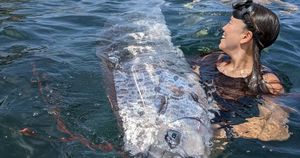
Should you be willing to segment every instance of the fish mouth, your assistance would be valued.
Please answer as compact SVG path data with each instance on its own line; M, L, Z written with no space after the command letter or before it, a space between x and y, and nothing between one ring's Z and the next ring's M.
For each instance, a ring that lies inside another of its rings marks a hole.
M178 153L169 151L169 150L162 149L154 146L151 146L146 154L146 157L149 158L184 158L186 157Z
M135 158L201 158L206 157L201 153L203 152L194 152L188 151L187 146L182 143L184 143L182 138L184 134L176 130L170 129L165 132L164 141L164 143L160 144L153 144L149 146L148 150L134 155ZM195 146L189 146L188 147L192 148Z
M147 152L142 154L140 154L136 157L141 158L203 158L203 156L201 155L195 156L191 156L183 155L179 153L170 151L170 150L161 149L161 148L153 146L151 146Z
M203 158L203 155L191 156L183 155L179 153L170 151L168 150L162 149L154 146L150 146L149 150L147 152L143 153L139 153L133 156L135 158Z

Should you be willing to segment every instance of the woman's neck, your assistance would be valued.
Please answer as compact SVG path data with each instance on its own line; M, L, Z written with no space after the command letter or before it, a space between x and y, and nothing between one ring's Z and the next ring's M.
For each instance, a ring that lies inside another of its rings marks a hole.
M229 65L232 69L236 70L240 70L251 69L252 71L253 63L253 57L251 53L241 52L236 52L235 54L230 56L231 60L230 59Z
M232 77L243 77L243 78L248 76L251 74L253 67L253 57L252 52L247 52L243 50L239 50L241 51L231 52L233 53L227 53L230 57L231 59L225 64L221 64L219 68L218 67L219 71L220 71L226 75Z

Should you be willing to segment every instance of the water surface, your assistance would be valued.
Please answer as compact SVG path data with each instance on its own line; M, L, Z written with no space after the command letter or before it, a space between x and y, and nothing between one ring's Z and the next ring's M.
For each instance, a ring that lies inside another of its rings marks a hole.
M101 62L97 56L105 45L113 45L116 50L121 45L114 45L113 36L118 36L121 42L125 27L130 30L130 26L123 26L127 23L121 20L118 15L131 11L126 6L130 5L130 1L122 0L71 0L67 1L57 0L40 1L36 0L1 0L0 5L0 141L0 155L5 158L40 157L50 158L57 157L86 157L90 158L99 157L121 157L117 150L121 143L120 133L117 127L117 121L110 109L110 104L107 98L104 79L106 75L101 69ZM220 36L220 28L228 21L230 14L230 5L221 3L216 0L206 0L190 5L185 5L191 1L166 0L161 7L168 27L171 31L173 43L181 48L187 57L205 53L217 49ZM281 32L277 42L263 53L263 62L279 74L287 91L291 96L279 98L285 105L299 110L300 74L300 62L299 46L300 28L299 11L287 13L285 8L277 4L267 5L279 15L282 24ZM300 156L300 134L299 113L291 113L289 120L290 130L293 134L288 141L280 142L263 142L255 140L238 139L233 141L219 157L268 157L277 158L286 157L291 158ZM116 151L106 152L95 147L89 147L88 143L99 144L109 142L115 144ZM29 128L37 133L32 136L22 136L18 130ZM287 0L287 1L300 7L300 2L295 0ZM110 30L115 23L119 25L118 29ZM62 126L67 128L62 130Z

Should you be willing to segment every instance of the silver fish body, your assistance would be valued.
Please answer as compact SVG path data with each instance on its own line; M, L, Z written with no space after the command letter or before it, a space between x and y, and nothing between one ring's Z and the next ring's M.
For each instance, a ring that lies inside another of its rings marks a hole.
M120 15L120 19L123 19L123 25L113 24L110 33L115 35L109 40L115 42L98 51L99 55L113 65L112 75L116 102L114 103L113 108L119 119L124 135L123 139L124 143L124 150L129 152L131 156L140 157L208 157L209 153L210 140L212 136L210 121L213 115L208 112L209 107L204 90L199 83L199 78L193 73L182 52L182 51L172 45L170 34L160 9L161 0L146 1L144 0L127 1L129 11Z

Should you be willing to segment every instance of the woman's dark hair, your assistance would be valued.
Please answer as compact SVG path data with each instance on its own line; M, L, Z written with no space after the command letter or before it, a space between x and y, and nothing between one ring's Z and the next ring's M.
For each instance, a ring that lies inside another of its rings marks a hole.
M247 27L253 34L254 43L253 46L253 55L254 63L252 72L250 77L248 80L248 86L253 92L270 93L262 77L260 59L260 54L263 49L273 44L277 38L280 30L280 24L277 15L267 8L261 5L252 2L252 0L242 0L233 4L233 17L243 20Z

